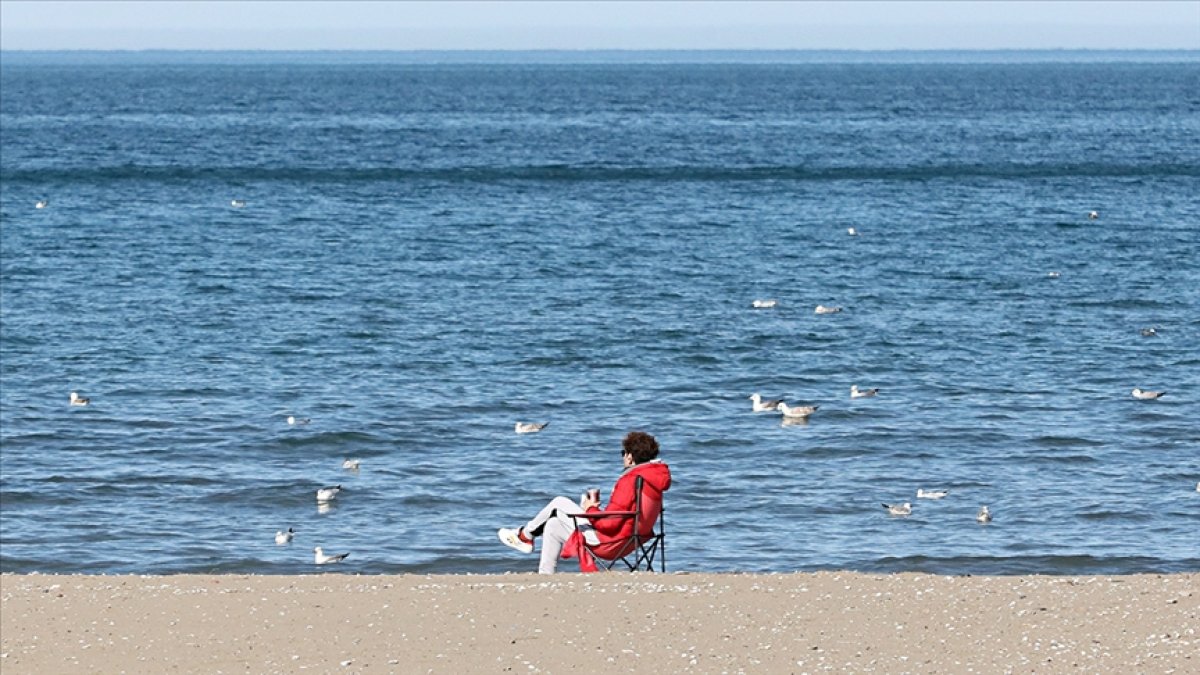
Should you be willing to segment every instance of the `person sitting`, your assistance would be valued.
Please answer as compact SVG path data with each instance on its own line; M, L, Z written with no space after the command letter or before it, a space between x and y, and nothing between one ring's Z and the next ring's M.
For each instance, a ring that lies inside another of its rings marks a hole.
M563 496L556 497L523 526L518 528L500 528L497 533L501 542L523 553L532 553L536 537L543 537L538 572L544 574L555 573L564 544L577 528L571 514L633 511L636 503L635 483L639 475L643 480L644 489L653 489L663 493L670 487L671 479L668 465L658 459L659 445L653 435L640 431L631 431L622 441L622 458L624 469L613 488L607 508L601 509L598 490L585 494L580 503ZM633 519L625 517L591 519L578 525L580 533L588 544L593 545L628 537L633 534Z

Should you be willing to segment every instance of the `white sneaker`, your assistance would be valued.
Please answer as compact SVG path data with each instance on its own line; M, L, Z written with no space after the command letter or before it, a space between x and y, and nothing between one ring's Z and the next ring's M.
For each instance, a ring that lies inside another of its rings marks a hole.
M533 544L524 541L520 539L517 529L503 528L498 529L498 536L501 542L510 547L523 553L531 553L533 550Z

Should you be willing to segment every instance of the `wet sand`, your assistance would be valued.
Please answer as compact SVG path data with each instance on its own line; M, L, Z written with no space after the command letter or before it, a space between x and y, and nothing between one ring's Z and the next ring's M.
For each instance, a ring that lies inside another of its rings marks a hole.
M306 576L145 576L5 575L0 578L0 669L4 674L100 672L407 673L611 673L620 672L773 673L840 672L915 673L1200 672L1200 574L1063 577L955 577L914 574L875 575L823 572L772 575L678 574L359 576L332 574Z

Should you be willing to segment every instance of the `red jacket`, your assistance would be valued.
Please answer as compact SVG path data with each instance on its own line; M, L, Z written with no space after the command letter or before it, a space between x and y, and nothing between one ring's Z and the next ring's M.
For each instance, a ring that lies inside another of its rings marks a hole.
M648 507L652 507L656 519L662 500L662 493L670 489L671 477L668 465L657 459L628 468L618 479L612 491L608 505L604 510L594 507L588 509L589 514L605 511L633 511L636 503L635 486L636 478L640 476L643 480L643 501L642 534L647 534L653 527L654 521L646 517ZM627 538L633 534L633 518L595 518L592 523L601 542Z

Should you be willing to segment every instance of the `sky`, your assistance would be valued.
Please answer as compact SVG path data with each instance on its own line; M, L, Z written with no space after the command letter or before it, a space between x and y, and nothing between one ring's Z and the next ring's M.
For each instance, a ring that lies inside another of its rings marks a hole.
M93 1L1 0L0 5L0 50L447 50L722 49L1200 49L1200 0L1143 2L1111 1L859 1L855 2L669 1L434 1L306 2L286 1Z

